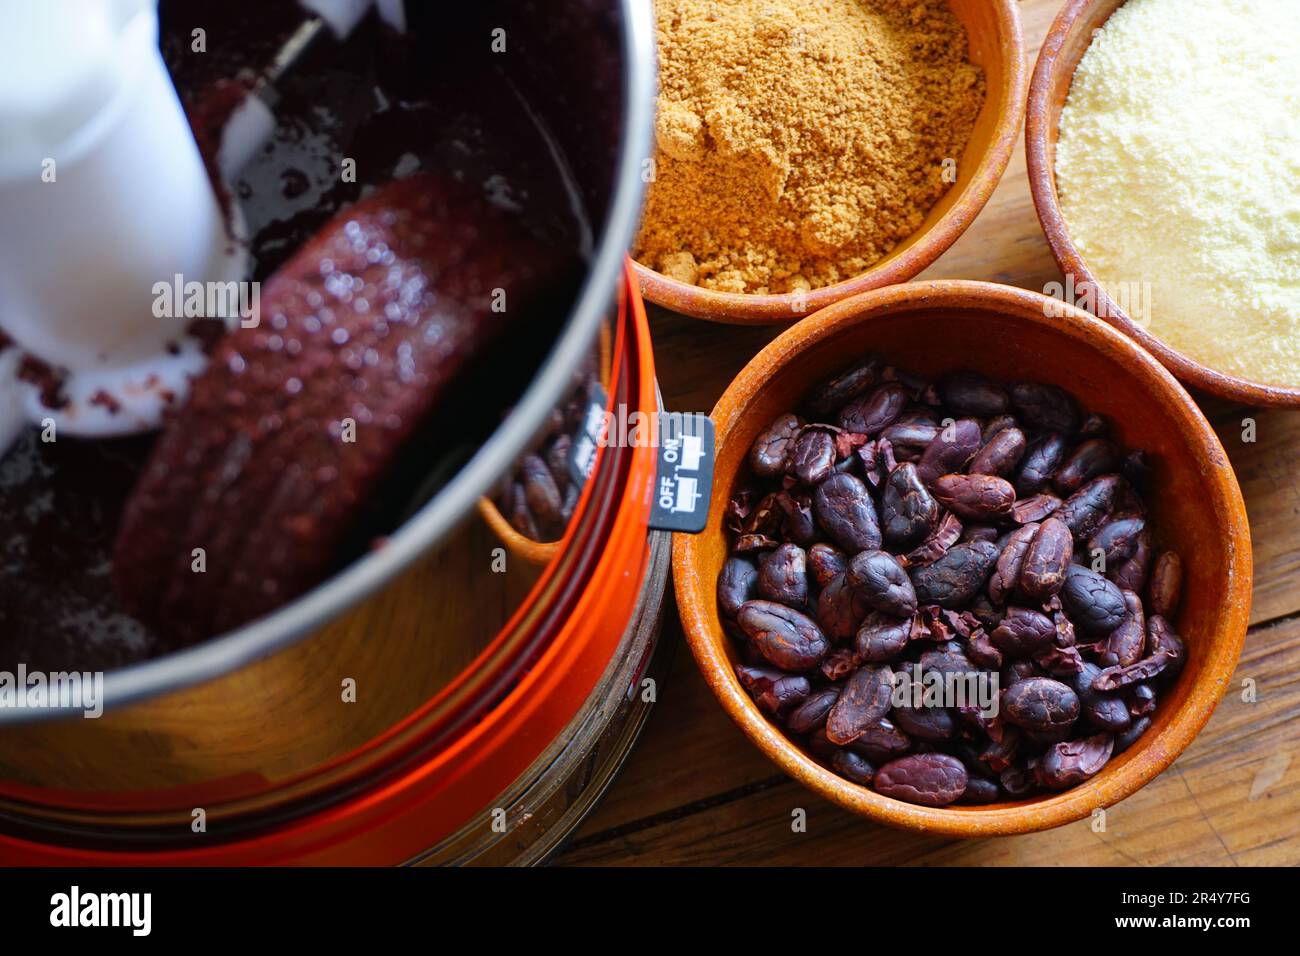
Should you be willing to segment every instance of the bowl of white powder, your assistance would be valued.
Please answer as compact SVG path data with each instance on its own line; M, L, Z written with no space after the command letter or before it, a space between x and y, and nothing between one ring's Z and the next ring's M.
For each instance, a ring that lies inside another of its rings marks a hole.
M1064 277L1062 295L1131 335L1187 384L1230 400L1256 405L1300 407L1300 87L1300 3L1295 0L1068 0L1044 42L1030 86L1026 135L1028 167L1037 213Z

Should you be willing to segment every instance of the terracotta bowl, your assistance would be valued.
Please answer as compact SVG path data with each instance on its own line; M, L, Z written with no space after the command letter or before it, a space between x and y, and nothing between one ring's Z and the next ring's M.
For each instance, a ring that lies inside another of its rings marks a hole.
M1095 292L1096 311L1153 354L1184 383L1230 401L1257 406L1300 407L1300 387L1269 386L1218 372L1172 349L1135 322L1104 293L1071 238L1060 207L1055 178L1056 149L1059 121L1076 69L1096 31L1125 0L1068 0L1055 20L1041 48L1029 90L1026 129L1027 167L1034 204L1049 244L1063 275L1073 276L1077 289L1087 283Z
M1050 828L1084 818L1127 797L1169 766L1205 723L1232 677L1248 622L1252 574L1249 529L1237 482L1219 441L1192 399L1169 373L1134 342L1083 311L1064 305L1064 315L1046 317L1044 309L1061 304L1036 293L978 281L911 283L880 289L834 304L785 331L751 361L728 388L712 412L717 429L717 460L708 527L698 536L676 535L673 559L676 594L687 638L708 684L731 717L760 749L790 775L826 798L866 817L906 828L969 837L1022 833ZM1176 628L1188 644L1188 661L1174 688L1163 696L1149 731L1093 778L1072 790L1017 802L932 809L893 800L845 780L819 765L761 713L735 678L736 649L719 624L714 585L727 552L722 515L754 438L778 414L796 408L810 387L872 350L904 369L931 376L959 368L975 369L1005 380L1024 378L1060 385L1073 393L1085 409L1107 415L1120 442L1149 452L1154 466L1154 493L1150 496L1157 546L1176 549L1184 559L1186 578Z
M676 281L639 263L634 264L645 299L681 313L721 323L762 325L788 322L854 294L911 279L935 261L964 232L985 205L1006 168L1023 120L1028 73L1017 0L949 0L950 7L967 32L970 60L985 72L988 95L958 166L958 179L928 214L918 231L864 273L839 283L809 292L797 300L794 295L754 295L713 291Z
M532 539L516 530L505 517L491 498L483 497L478 500L478 510L480 515L511 553L531 564L539 566L546 566L561 551L561 541L542 542Z
M515 529L501 512L491 496L484 496L476 503L480 516L512 553L529 563L540 567L548 565L563 549L563 540L541 541L532 539ZM604 323L599 328L597 339L597 360L601 384L608 395L611 387L612 361L612 338L609 325ZM620 288L620 303L622 303L622 292Z

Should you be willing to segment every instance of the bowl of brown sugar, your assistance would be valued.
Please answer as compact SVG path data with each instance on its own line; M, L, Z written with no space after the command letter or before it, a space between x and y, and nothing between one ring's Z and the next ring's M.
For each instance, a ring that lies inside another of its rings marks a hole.
M911 279L938 258L969 225L988 200L1008 162L1023 119L1027 79L1018 5L1011 0L656 0L660 73L654 156L646 163L647 201L632 253L645 297L675 311L719 322L762 324L792 321L849 295Z

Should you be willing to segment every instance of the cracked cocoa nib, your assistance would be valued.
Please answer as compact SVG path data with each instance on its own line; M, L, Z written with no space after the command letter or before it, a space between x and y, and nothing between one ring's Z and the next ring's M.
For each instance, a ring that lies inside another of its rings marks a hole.
M314 585L330 571L377 487L443 399L451 383L548 294L568 287L574 265L566 252L537 243L517 222L456 181L426 174L390 183L335 217L262 287L259 326L235 330L220 344L184 408L169 421L127 505L115 546L114 584L130 611L178 641L195 641L262 616ZM193 572L194 548L205 551L205 573ZM497 289L505 290L507 310L492 308ZM354 434L345 434L343 421L355 421Z

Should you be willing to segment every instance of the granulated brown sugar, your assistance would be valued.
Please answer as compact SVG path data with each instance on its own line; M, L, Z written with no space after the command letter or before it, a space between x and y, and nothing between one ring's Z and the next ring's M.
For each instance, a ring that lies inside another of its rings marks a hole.
M915 231L950 184L943 160L960 158L984 99L983 73L967 61L965 31L941 0L656 0L660 69L654 174L634 255L643 264L685 282L728 292L781 293L824 286L863 272Z

